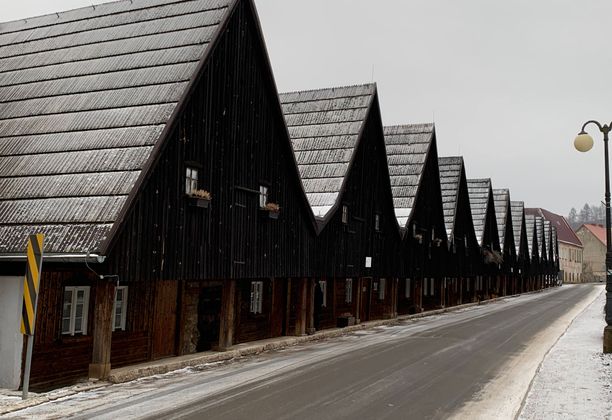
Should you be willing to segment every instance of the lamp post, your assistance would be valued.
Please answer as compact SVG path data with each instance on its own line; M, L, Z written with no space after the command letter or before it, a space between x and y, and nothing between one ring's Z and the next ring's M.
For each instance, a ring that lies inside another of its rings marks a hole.
M603 135L604 147L605 171L605 197L606 219L606 296L605 313L606 327L604 328L603 353L612 353L612 250L611 227L610 192L609 165L609 159L608 144L609 134L612 129L612 123L608 125L602 124L594 120L590 120L585 123L574 141L575 148L581 152L588 152L592 147L594 142L592 137L586 133L585 128L590 124L595 125Z

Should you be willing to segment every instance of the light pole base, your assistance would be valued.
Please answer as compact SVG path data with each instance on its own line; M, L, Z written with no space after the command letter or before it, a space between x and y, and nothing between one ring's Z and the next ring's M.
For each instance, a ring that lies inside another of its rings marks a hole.
M603 353L612 353L612 326L607 326L604 328L603 345Z

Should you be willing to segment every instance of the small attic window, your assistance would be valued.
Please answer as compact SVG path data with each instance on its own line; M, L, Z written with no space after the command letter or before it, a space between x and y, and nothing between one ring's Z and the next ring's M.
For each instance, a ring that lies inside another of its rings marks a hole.
M342 208L342 223L346 225L348 224L349 214L348 212L349 210L347 205L343 205Z
M192 195L198 188L198 169L188 166L186 167L185 190L187 195Z

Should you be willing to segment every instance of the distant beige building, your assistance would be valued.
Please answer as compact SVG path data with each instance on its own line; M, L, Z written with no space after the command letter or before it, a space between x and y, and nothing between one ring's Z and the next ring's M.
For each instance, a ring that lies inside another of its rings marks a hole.
M578 237L564 217L541 208L525 208L525 213L541 217L550 222L552 226L556 227L557 231L559 250L559 266L560 272L559 274L564 282L573 283L583 282L582 274L583 252L583 245Z
M604 225L594 224L583 224L576 232L576 233L583 245L583 277L585 281L605 281L605 266L606 244L606 231Z

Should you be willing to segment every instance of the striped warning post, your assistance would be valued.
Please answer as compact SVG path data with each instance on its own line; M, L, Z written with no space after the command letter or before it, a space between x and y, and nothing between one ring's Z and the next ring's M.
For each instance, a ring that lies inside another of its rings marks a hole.
M34 332L37 304L42 264L44 234L29 235L27 250L27 262L26 273L24 281L24 288L21 327L22 334L32 336Z

